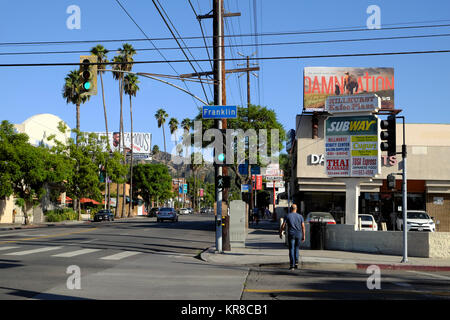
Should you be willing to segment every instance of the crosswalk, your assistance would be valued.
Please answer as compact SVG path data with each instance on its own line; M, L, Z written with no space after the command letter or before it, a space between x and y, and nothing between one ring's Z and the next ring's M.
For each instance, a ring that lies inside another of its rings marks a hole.
M96 258L102 260L117 261L134 256L143 253L136 251L116 250L104 249L91 248L77 249L75 251L73 247L53 246L44 246L44 247L29 249L31 248L22 248L19 246L0 246L0 256L15 256L20 257L25 256L29 256L41 254L49 254L49 257L56 258L69 258L78 257L83 255L87 255L97 253ZM116 251L113 253L110 251Z

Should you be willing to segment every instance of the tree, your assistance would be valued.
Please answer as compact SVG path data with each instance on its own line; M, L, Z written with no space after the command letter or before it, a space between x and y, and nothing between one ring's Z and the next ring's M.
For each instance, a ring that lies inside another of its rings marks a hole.
M136 51L131 44L125 43L122 47L118 49L119 55L114 57L113 62L115 62L113 69L118 71L113 73L113 77L119 81L120 107L120 124L121 140L124 144L124 137L123 114L123 87L124 71L131 71L134 62L133 57L136 53ZM123 188L123 196L122 209L121 216L124 217L125 213L125 195L126 187L124 183ZM127 149L123 148L124 155L124 159L126 159L126 150ZM117 188L117 193L119 196L119 185ZM119 149L120 151L120 144Z
M192 121L188 118L186 118L182 120L181 124L183 131L184 129L184 134L188 134L190 130L192 125ZM187 149L186 147L186 151L185 156L187 158L188 147Z
M130 111L131 133L131 148L130 171L130 193L129 212L128 216L132 215L131 214L132 208L132 187L133 167L133 151L134 147L133 140L133 127L132 104L132 96L136 97L136 94L139 89L138 85L139 81L137 76L133 74L127 74L124 79L124 88L125 94L129 95L130 101Z
M28 143L28 136L25 134L15 133L13 125L6 121L2 121L0 128L0 199L4 199L9 196L14 195L17 199L15 203L23 209L25 217L25 223L28 224L28 217L27 210L29 206L39 203L47 191L45 186L50 183L56 184L60 184L68 178L72 171L70 163L60 156L51 154L47 148L43 146L36 147Z
M254 129L257 134L259 130L267 130L267 141L258 141L256 146L252 144L252 139L250 139L250 150L255 146L259 149L264 146L268 152L267 157L276 157L277 155L271 155L272 145L272 129L278 130L278 150L283 149L283 143L286 139L286 133L281 123L277 119L275 111L266 107L255 105L251 105L248 107L238 107L238 117L235 119L227 119L227 129L243 130L244 132L250 129ZM228 165L234 172L236 177L235 182L236 186L240 188L240 185L246 183L250 182L251 177L247 175L241 175L238 169L240 164L236 161L238 157L234 157L234 163ZM209 129L214 128L214 120L202 119L202 114L200 109L194 121L202 121L202 133ZM258 165L262 164L263 160L266 161L260 154L256 154L256 158ZM245 150L245 158L249 160L249 151ZM210 143L204 142L203 148L205 147ZM225 138L224 140L224 151L225 149Z
M135 168L133 175L134 192L136 196L141 196L149 205L153 201L164 201L172 197L173 197L172 186L172 179L166 166L161 164L138 164Z
M169 123L170 134L175 135L175 142L176 152L178 155L178 141L176 132L177 132L179 124L178 120L175 118L170 118Z
M197 152L198 153L193 153L191 157L190 169L192 170L192 174L194 179L193 192L194 208L196 204L197 192L198 188L197 187L198 173L200 169L204 166L204 160L202 154Z
M158 145L154 145L152 149L152 155L155 155L159 153L160 152L159 147Z
M62 94L65 99L67 104L70 103L76 105L76 129L80 132L80 105L86 103L91 97L87 95L82 96L80 95L81 83L81 78L78 70L74 70L69 72L69 74L65 77L65 81ZM78 143L78 136L75 142Z
M158 128L160 128L162 127L163 134L164 148L164 152L167 153L166 146L165 135L164 124L168 115L166 111L164 109L160 108L160 110L159 108L155 114L156 121L157 119Z
M51 148L51 152L56 155L63 157L65 162L71 167L71 173L67 178L65 186L68 196L78 200L82 198L87 197L100 201L102 200L99 175L102 167L106 167L106 162L108 159L107 174L112 180L119 183L123 182L123 177L126 173L127 167L120 164L122 157L118 151L111 153L103 149L105 137L99 138L95 133L89 133L75 132L79 138L79 145L75 144L71 137L68 141L62 142L55 139L55 135L51 136L47 139L55 141L55 146ZM78 211L79 219L81 219L81 208L78 206ZM60 127L60 131L64 132L65 128Z

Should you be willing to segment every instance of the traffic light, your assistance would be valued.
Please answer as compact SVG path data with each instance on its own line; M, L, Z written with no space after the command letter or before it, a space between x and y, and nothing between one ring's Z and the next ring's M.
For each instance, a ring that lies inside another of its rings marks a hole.
M219 189L223 189L230 188L231 184L231 177L229 176L218 176L216 180L216 187Z
M92 55L90 56L80 56L80 71L81 85L80 94L81 96L90 95L97 95L97 65L91 63L97 63L97 57Z
M380 144L380 147L382 151L386 151L388 152L388 156L391 156L396 155L396 120L395 115L390 115L387 120L381 120L380 125L381 129L383 129L380 134L380 137L382 141Z
M395 189L396 183L395 176L393 174L389 174L387 177L387 185L388 189Z

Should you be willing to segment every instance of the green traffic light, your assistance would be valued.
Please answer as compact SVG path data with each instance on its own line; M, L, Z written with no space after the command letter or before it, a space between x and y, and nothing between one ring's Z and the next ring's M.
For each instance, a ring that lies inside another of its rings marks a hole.
M222 153L218 155L218 160L222 162L225 160L225 154Z
M89 82L85 82L83 85L84 89L87 90L91 89L91 83Z

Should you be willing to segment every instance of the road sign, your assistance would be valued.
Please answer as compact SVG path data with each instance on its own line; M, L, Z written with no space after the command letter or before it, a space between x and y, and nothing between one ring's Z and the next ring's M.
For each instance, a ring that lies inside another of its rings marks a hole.
M246 193L250 192L250 185L248 184L241 184L241 192L246 192Z
M237 106L203 106L202 109L202 118L205 119L233 119L237 118Z

